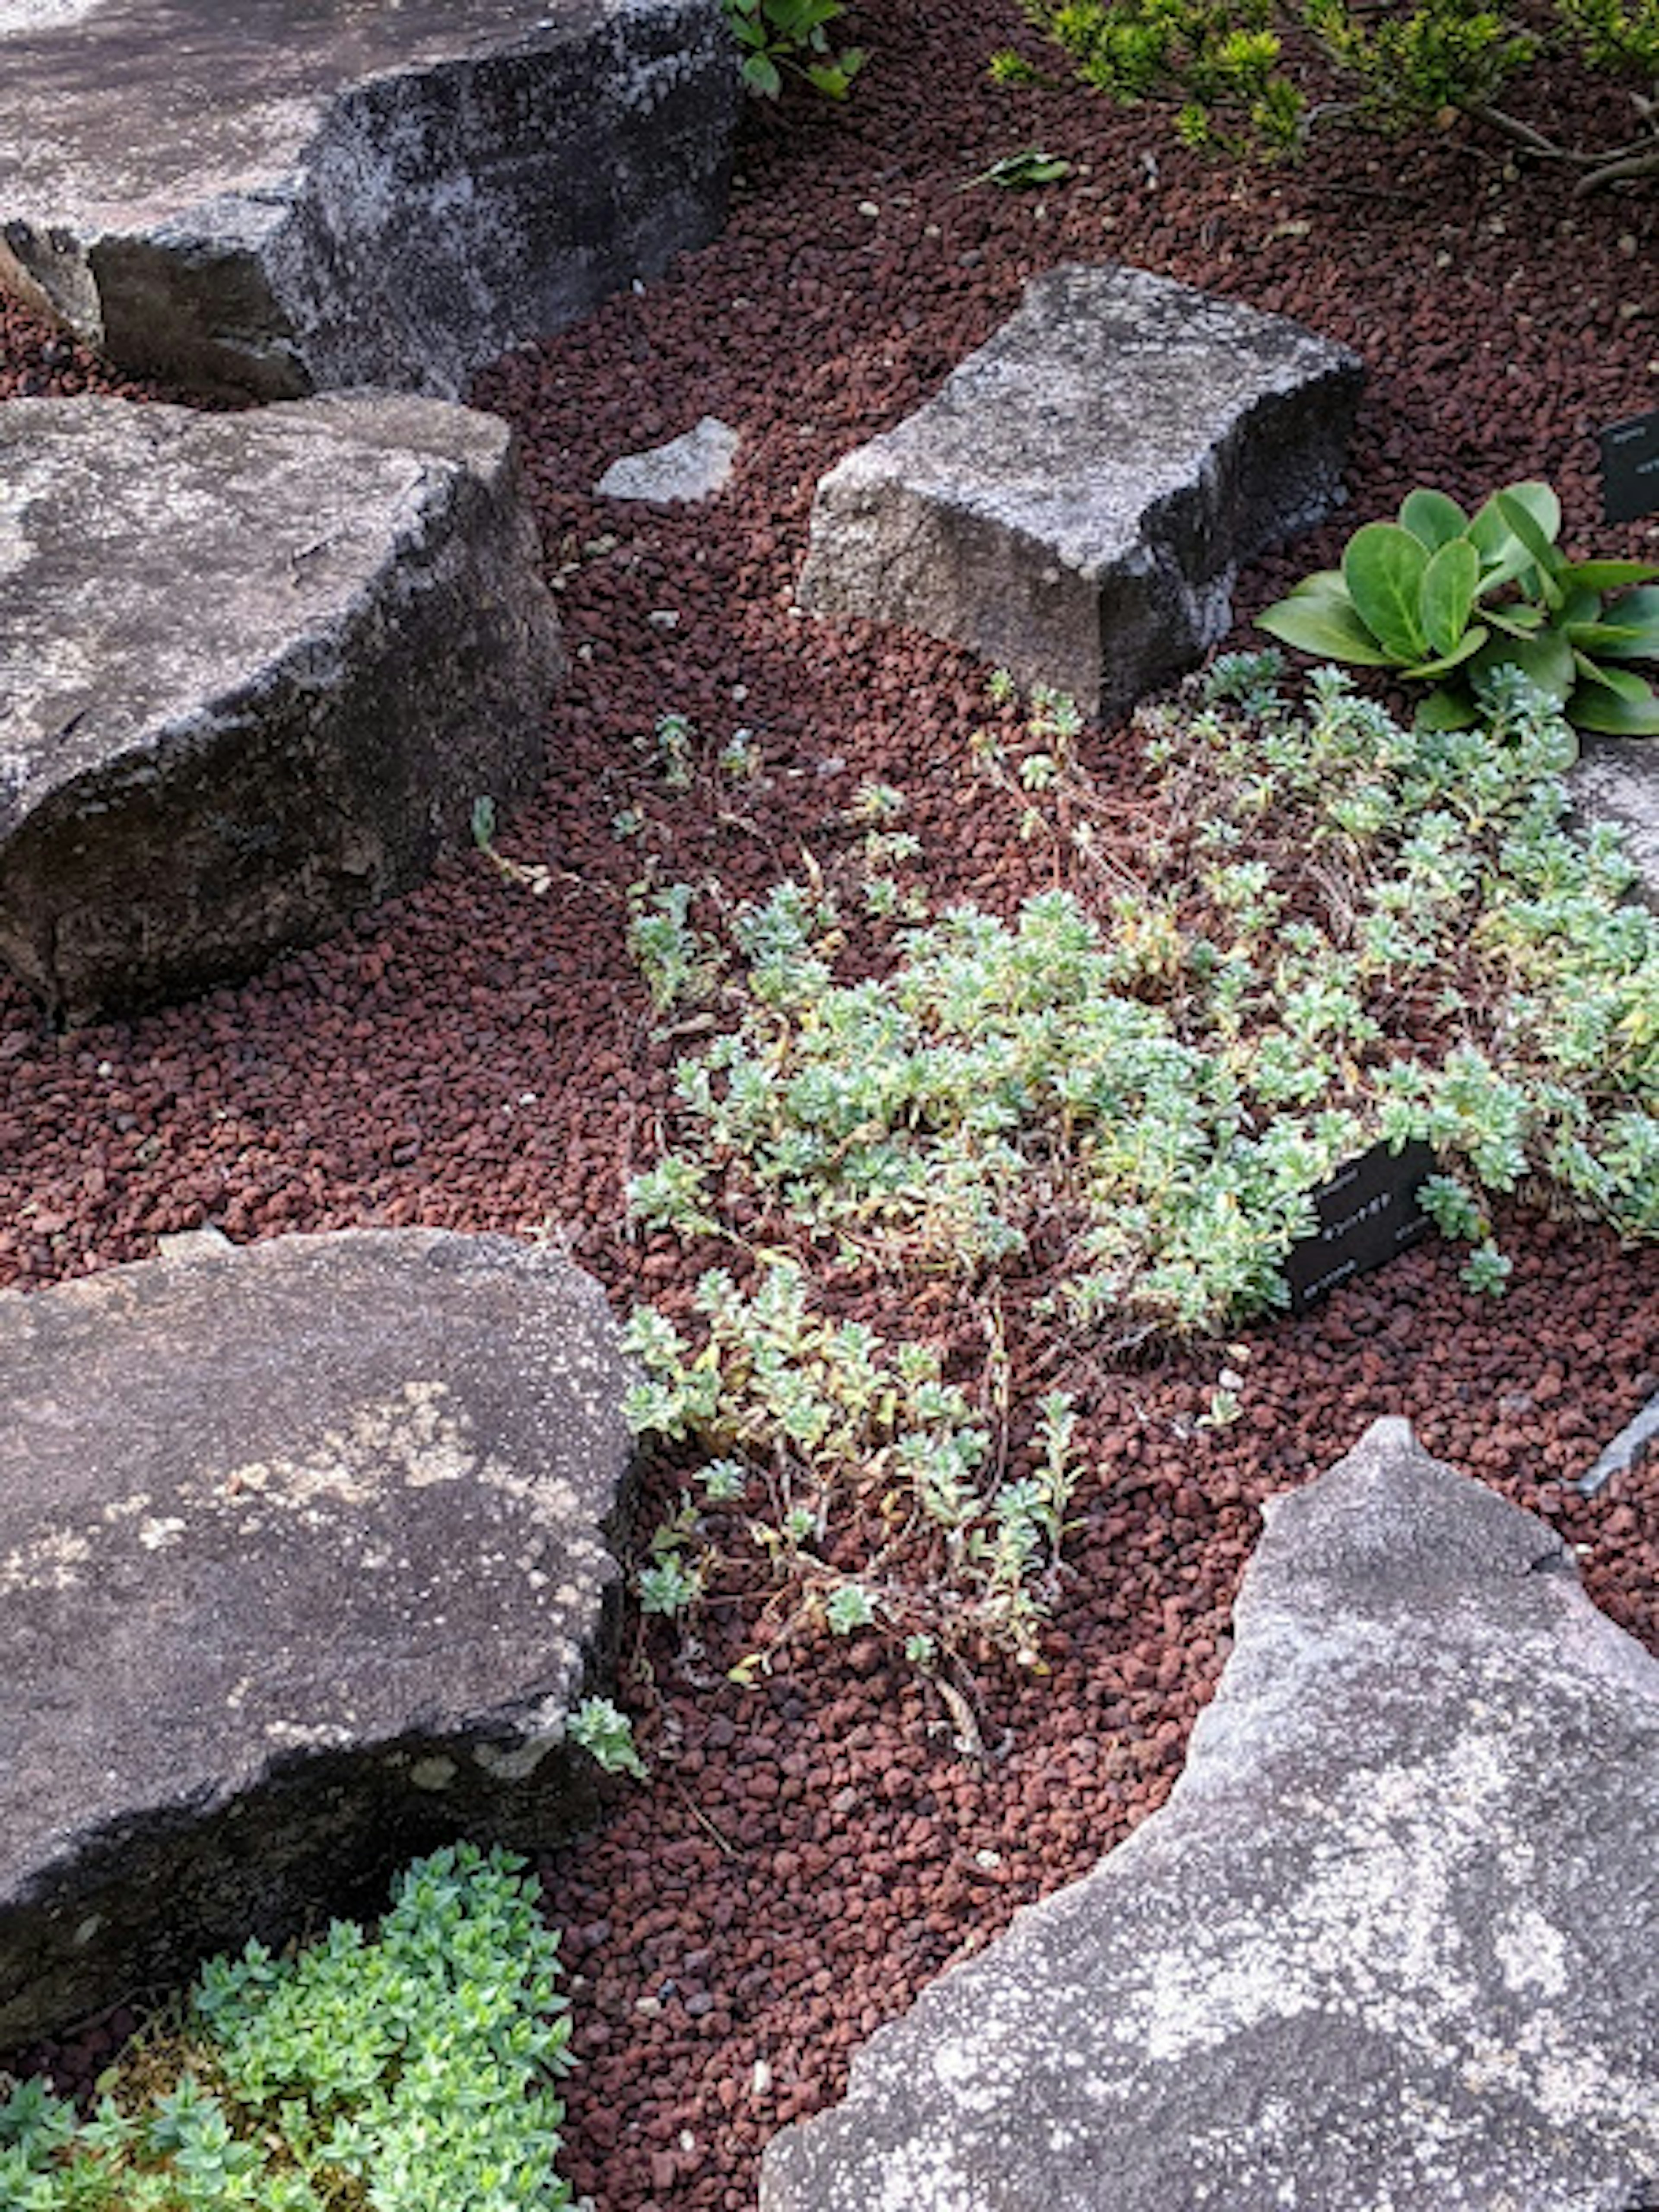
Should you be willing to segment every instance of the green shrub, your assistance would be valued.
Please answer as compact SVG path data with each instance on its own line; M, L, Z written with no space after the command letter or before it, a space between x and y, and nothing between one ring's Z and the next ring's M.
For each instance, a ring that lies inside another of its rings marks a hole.
M1621 179L1659 174L1659 112L1650 98L1659 86L1659 0L1556 0L1553 21L1544 33L1522 27L1505 14L1447 0L1022 0L1026 18L1069 56L1081 81L1122 104L1153 101L1168 107L1183 142L1237 154L1301 155L1316 127L1353 123L1390 135L1443 124L1451 113L1465 112L1577 179L1580 191ZM1498 105L1508 87L1534 71L1566 74L1582 69L1613 76L1631 88L1629 136L1596 147L1563 143ZM991 64L998 81L1014 83L1036 73L1015 54L1001 54Z
M137 2045L103 2080L96 2111L87 2119L37 2081L15 2086L0 2106L0 2203L9 2212L329 2212L369 2207L379 2212L556 2212L572 2200L554 2167L564 2109L547 2084L568 2068L568 2022L555 1988L557 1938L542 1924L520 1860L463 1844L416 1862L399 1879L377 1936L341 1922L314 1948L277 1959L255 1942L238 1959L216 1959L202 1970L174 2034Z

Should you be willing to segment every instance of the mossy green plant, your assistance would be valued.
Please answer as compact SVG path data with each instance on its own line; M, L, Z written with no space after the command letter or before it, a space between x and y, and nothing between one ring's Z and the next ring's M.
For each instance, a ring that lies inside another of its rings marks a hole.
M461 1844L416 1861L399 1879L377 1934L340 1921L313 1947L277 1958L258 1944L204 1966L172 2025L140 2041L103 2079L96 2108L86 2118L39 2080L15 2085L0 2100L0 2203L9 2212L557 2212L572 2197L555 2167L563 2110L550 2083L568 2069L568 2019L556 1985L557 1938L539 1919L534 1887L511 1854Z

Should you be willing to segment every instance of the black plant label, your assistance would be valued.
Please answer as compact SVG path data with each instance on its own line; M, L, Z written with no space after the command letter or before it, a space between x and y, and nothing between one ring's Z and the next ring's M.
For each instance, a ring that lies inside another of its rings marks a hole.
M1417 1201L1420 1184L1437 1170L1433 1152L1426 1144L1413 1141L1396 1152L1382 1142L1345 1166L1312 1194L1318 1229L1293 1247L1285 1263L1292 1313L1299 1314L1352 1276L1377 1267L1424 1237L1431 1224Z
M1601 459L1604 519L1610 524L1635 520L1659 509L1659 409L1601 429L1599 437Z

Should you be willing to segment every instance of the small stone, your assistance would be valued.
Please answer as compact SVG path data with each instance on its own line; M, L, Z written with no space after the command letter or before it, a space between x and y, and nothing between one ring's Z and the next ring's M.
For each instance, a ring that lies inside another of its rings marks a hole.
M598 496L659 503L696 503L709 499L728 482L740 441L738 433L714 416L704 416L691 431L657 447L623 457L611 464L594 488Z

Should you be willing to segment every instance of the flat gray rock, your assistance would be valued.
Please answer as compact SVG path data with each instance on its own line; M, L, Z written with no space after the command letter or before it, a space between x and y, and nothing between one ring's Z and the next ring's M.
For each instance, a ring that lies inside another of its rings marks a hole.
M609 466L595 488L598 495L642 501L696 503L714 495L727 483L740 441L738 434L717 418L705 416L691 430L658 447L619 458Z
M1568 775L1568 788L1582 826L1612 826L1622 834L1626 852L1639 872L1639 896L1659 913L1659 738L1618 738L1587 733L1581 739L1581 757Z
M74 1023L132 1010L248 972L279 948L324 938L359 909L420 882L445 844L465 842L477 796L509 802L541 780L545 710L563 669L558 632L508 431L495 417L422 398L356 395L218 416L106 399L16 401L0 410L0 953L58 1018Z
M1062 266L1033 281L1020 310L914 415L842 460L818 484L799 598L811 612L896 622L970 647L1028 684L1048 684L1109 720L1190 665L1229 628L1231 583L1243 562L1317 520L1335 500L1363 371L1353 356L1293 324L1126 266Z
M582 1804L561 1750L565 1717L600 1651L614 1568L603 1535L631 1454L620 1402L629 1378L603 1294L565 1261L502 1238L358 1231L233 1249L216 1237L187 1240L183 1251L39 1293L0 1295L0 2049L52 2031L142 1985L177 1981L208 1951L286 1937L316 1913L369 1906L397 1864L456 1835L536 1847L566 1832Z
M1275 1502L1237 1602L1236 1648L1170 1800L1083 1881L1018 1916L1007 1936L942 1978L856 2057L845 2104L774 2139L763 2162L761 2212L1627 2212L1659 2201L1659 1664L1592 1607L1554 1531L1421 1452L1404 1421L1383 1420L1317 1482Z
M738 96L736 49L714 0L0 0L0 281L51 311L124 368L276 399L362 384L459 397L474 370L514 344L563 326L617 287L658 274L675 252L707 242L722 222Z

